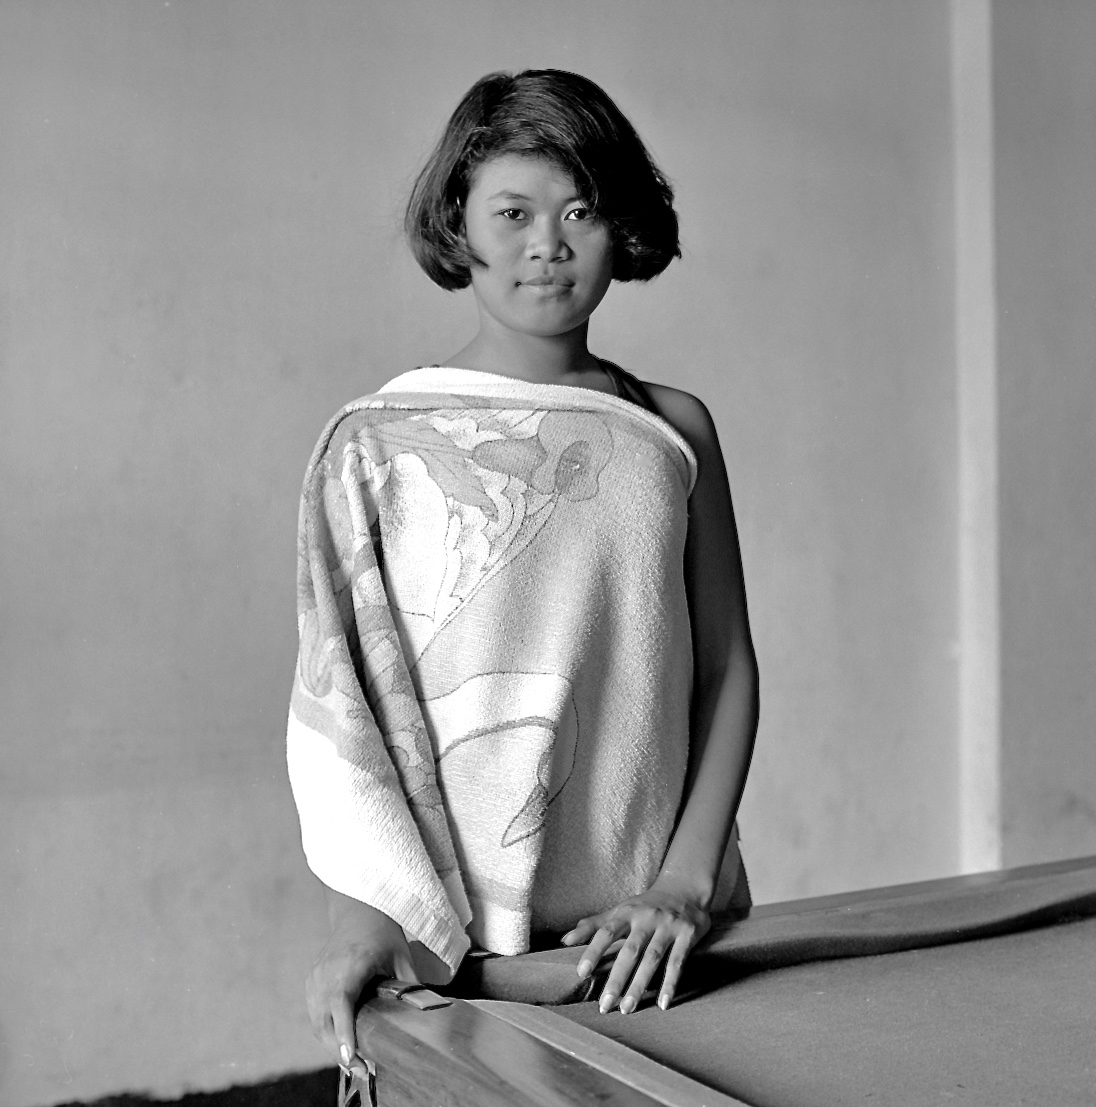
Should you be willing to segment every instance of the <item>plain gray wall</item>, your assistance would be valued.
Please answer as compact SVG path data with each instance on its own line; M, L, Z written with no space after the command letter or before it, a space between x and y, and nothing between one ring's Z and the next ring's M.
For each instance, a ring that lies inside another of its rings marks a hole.
M1079 844L1096 853L1096 5L1089 0L1058 0L1049 13L1021 0L995 6L996 106L999 337L1003 806L1005 857L1013 865L1078 851Z
M461 93L489 69L555 65L589 74L620 101L677 187L685 257L649 287L615 288L593 324L593 347L646 377L697 391L716 415L732 479L762 674L763 726L742 815L744 848L760 901L942 875L956 871L956 437L949 10L945 0L814 0L467 2L7 0L0 1L0 558L0 688L4 750L0 795L0 1099L24 1107L125 1090L215 1087L325 1062L306 1025L301 981L324 936L320 891L303 864L283 762L283 728L295 648L294 575L296 500L309 450L330 413L406 367L443 360L471 334L470 296L441 293L414 268L399 235L400 208L412 177ZM1006 733L1021 748L1031 721L1056 744L1081 799L1093 803L1092 722L1091 303L1079 292L1053 301L1037 275L1004 296L1032 300L1005 328L1005 490L1022 506L1041 496L1034 521L1003 513L1014 550L1004 568L1007 675L1018 679ZM1038 170L1041 147L1005 160L1003 264L1052 227L1062 243L1083 227L1060 281L1091 281L1091 208L1081 204L1092 146L1067 156L1068 128L1049 141L1069 175L1050 195ZM1086 40L1052 35L1035 57L1022 48L1036 9L1010 3L994 45L1023 88L1036 65L1043 97L1082 96L1068 126L1085 131L1094 113ZM1051 814L1024 822L1023 859L1096 849L1096 829L1062 829ZM1047 574L1027 571L1023 542L1055 569L1054 601L1072 636L1025 638ZM1036 429L1027 403L1008 406L1032 364L1046 366ZM1084 4L1055 4L1082 33L1091 33ZM1049 493L1065 470L1068 502Z

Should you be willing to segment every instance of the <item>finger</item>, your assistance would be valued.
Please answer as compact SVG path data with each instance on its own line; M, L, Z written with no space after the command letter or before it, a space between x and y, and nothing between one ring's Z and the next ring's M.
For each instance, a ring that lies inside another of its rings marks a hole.
M393 960L393 970L396 979L401 981L419 983L419 978L411 957L409 949L406 953L398 953Z
M580 978L584 978L590 974L605 954L608 949L618 937L617 931L623 924L610 920L601 926L594 935L583 954L577 969Z
M336 1036L332 1019L329 1012L325 1015L309 1017L314 1035L319 1041L326 1052L337 1062L341 1062L339 1043Z
M607 918L607 914L581 918L572 930L562 936L560 940L563 945L576 945L587 941L592 937Z
M350 1068L357 1051L354 1014L353 1005L348 994L340 991L331 998L330 1009L335 1045L335 1052L344 1067Z
M683 966L690 948L690 940L686 935L681 935L676 939L667 959L666 967L658 1001L659 1007L663 1010L667 1010L673 1000Z
M604 1013L612 1009L620 995L625 989L637 962L643 953L652 935L648 931L638 930L634 927L617 955L599 1003L600 1010Z
M627 988L626 994L621 998L619 1006L621 1013L628 1014L636 1009L665 956L668 940L656 932L649 942Z
M324 1048L334 1058L339 1060L339 1045L335 1033L329 1003L321 996L314 972L309 975L306 984L306 1000L310 1023L313 1032Z

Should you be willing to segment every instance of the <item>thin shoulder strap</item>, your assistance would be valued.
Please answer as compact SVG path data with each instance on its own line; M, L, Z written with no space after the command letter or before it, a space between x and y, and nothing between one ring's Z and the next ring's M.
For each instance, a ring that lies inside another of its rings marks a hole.
M631 402L656 415L661 415L644 383L632 374L606 359L599 359L600 363L609 375L618 396Z

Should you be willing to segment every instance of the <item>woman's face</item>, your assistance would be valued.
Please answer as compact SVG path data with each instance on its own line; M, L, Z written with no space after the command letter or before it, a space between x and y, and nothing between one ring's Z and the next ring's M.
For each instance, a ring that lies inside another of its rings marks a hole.
M564 171L546 160L518 155L503 155L483 163L474 175L465 206L464 236L469 250L485 264L471 266L471 281L481 312L502 328L522 334L541 336L564 335L585 324L607 291L612 274L612 245L608 227L592 213L578 195L574 182Z

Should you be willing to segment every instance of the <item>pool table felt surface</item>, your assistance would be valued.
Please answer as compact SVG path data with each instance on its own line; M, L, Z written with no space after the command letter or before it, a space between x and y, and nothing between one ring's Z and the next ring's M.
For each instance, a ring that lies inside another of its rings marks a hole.
M751 975L681 1004L666 1017L656 1008L641 1009L629 1016L600 1015L594 1003L555 1008L560 1016L591 1028L681 1072L758 1107L825 1107L861 1103L916 1105L941 1103L1002 1107L1025 1104L1061 1107L1096 1104L1096 917L998 937L878 956L814 962Z
M880 954L990 936L1058 921L1062 916L1096 914L1096 857L753 908L748 918L714 919L711 931L689 957L678 993L707 990L750 971L766 970L822 959ZM582 954L582 948L557 946L513 957L468 957L445 994L466 998L484 998L548 1005L570 1004L595 998L602 988L612 960L607 957L592 978L580 981L575 970Z
M605 1014L591 1002L548 1008L508 1003L456 1003L443 1019L467 1024L456 1038L427 1012L403 1011L373 999L362 1006L359 1040L377 1055L382 1107L399 1103L487 1103L473 1083L507 1080L493 1069L517 1069L524 1090L499 1103L705 1103L705 1087L750 1104L823 1107L836 1103L1096 1104L1096 858L1068 862L757 908L749 920L717 932L692 964L691 996L664 1013L648 1005L629 1015ZM553 950L523 958L497 959L486 989L521 993L522 977L531 979L534 993L575 967L579 950ZM404 1031L433 1038L425 1049L392 1046ZM588 1054L588 1069L621 1072L633 1088L575 1067ZM522 1038L500 1022L514 1013L534 1024ZM467 1060L462 1042L472 1042L479 1074L457 1071ZM385 1099L385 1089L422 1076L426 1083ZM549 1059L533 1060L535 1039ZM597 1058L614 1042L615 1058ZM675 1071L683 1074L681 1087L671 1087Z

